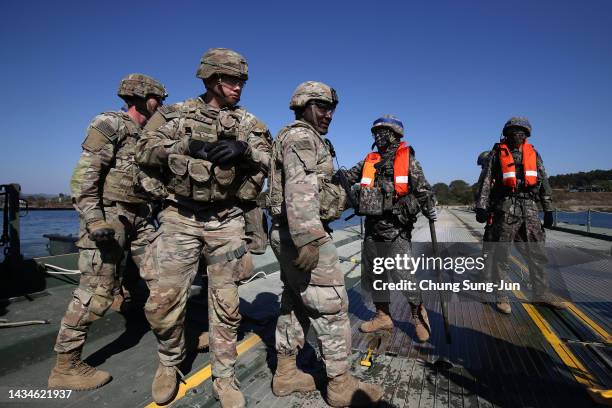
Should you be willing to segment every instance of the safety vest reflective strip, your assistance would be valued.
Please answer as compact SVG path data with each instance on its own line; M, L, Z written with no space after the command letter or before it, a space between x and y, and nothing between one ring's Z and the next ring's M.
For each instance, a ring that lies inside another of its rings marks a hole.
M397 196L403 196L409 193L409 159L410 151L409 147L405 142L401 142L395 154L394 161L394 188ZM380 154L371 151L365 158L362 172L362 176L360 184L363 187L373 187L376 173L376 168L373 166L381 160Z
M536 152L532 145L528 143L524 143L522 147L522 156L525 184L528 186L533 186L537 184L537 167ZM502 143L500 145L500 161L502 173L502 180L505 187L515 188L517 183L515 168L515 164L511 153L507 145Z
M362 177L360 183L361 186L366 187L373 187L376 171L374 165L379 162L381 158L379 154L375 152L371 152L366 156L363 167L362 172Z

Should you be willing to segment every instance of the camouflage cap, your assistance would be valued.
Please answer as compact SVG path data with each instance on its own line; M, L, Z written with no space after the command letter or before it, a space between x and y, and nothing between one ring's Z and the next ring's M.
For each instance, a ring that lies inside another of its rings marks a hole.
M480 153L477 159L477 165L482 167L483 165L484 167L485 162L488 157L490 153L490 151L485 151L481 153Z
M321 82L312 81L308 81L300 84L294 91L290 101L290 109L294 110L299 108L303 108L310 100L315 100L327 102L335 106L339 103L339 100L335 89Z
M202 79L206 79L215 74L232 76L244 80L248 80L248 66L245 58L238 53L230 49L224 48L211 48L205 52L200 61L200 63L195 76Z
M506 130L512 127L517 127L525 129L527 133L527 136L530 136L532 129L531 125L527 117L511 117L505 124L502 131L502 135L506 135Z
M376 128L385 127L390 129L402 137L404 136L404 129L403 124L399 118L393 115L383 115L374 121L371 130L372 133Z
M125 97L136 96L142 98L146 98L149 94L164 100L168 95L165 88L160 82L149 76L137 73L126 75L120 82L117 94L121 97Z

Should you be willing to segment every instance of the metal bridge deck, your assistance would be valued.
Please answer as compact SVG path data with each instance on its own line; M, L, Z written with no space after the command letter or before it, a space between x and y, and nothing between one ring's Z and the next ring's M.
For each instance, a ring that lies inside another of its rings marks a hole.
M401 294L393 293L391 311L396 327L387 345L375 359L372 368L366 369L358 364L367 348L367 340L356 328L374 314L370 300L360 292L358 264L348 261L341 264L345 272L353 336L352 372L360 378L383 385L385 389L384 406L411 407L588 407L597 405L586 391L591 385L605 390L612 387L609 334L612 330L612 307L609 296L600 292L612 273L603 261L609 261L609 242L548 230L548 239L576 259L571 270L563 270L554 278L582 293L592 293L592 302L572 303L574 309L559 312L520 303L520 293L515 294L512 316L502 316L493 309L491 304L474 301L449 302L452 343L449 347L445 341L439 303L436 296L424 296L432 328L432 338L425 344L416 343L408 305ZM300 354L299 362L303 369L314 374L319 390L305 395L277 398L271 392L271 381L276 363L273 345L274 325L281 285L273 256L269 253L257 259L258 269L269 273L268 278L256 280L241 287L241 310L244 315L236 374L250 406L275 407L324 407L325 378L323 364L317 360L316 343L310 333L309 344ZM41 406L151 406L150 386L157 364L155 339L143 320L127 321L116 312L93 324L85 352L89 362L113 373L114 380L97 391L74 393L69 400L46 400ZM0 338L0 406L31 406L32 402L7 400L7 389L44 389L49 371L53 365L53 342L72 287L59 286L48 289L50 296L6 305L2 316L12 320L47 318L53 320L51 325L5 329ZM198 407L219 406L212 396L208 355L190 352L185 368L187 379L172 407ZM474 214L457 210L442 210L437 227L439 241L478 242L481 226L472 221ZM360 259L360 241L358 228L349 228L334 234L340 257ZM205 322L206 310L197 295L190 301L188 343L192 345ZM451 370L436 370L432 363L440 356L446 357L456 365ZM421 219L413 235L413 241L428 241L428 231ZM523 275L520 259L513 265L512 278L519 281ZM592 255L584 263L577 256L586 252ZM593 262L593 256L603 262Z

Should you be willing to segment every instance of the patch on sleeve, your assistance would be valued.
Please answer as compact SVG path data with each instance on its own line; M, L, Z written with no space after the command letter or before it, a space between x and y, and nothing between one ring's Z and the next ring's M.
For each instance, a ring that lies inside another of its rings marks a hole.
M173 119L174 118L178 118L180 115L180 110L178 105L174 104L172 105L165 105L158 109L158 112L167 120Z
M103 133L96 127L91 127L87 134L86 138L82 144L82 148L89 151L94 153L99 151L107 144L111 143L111 139Z
M111 140L116 138L116 134L119 126L114 126L109 119L104 119L95 122L92 126L92 129L95 129L105 136Z
M299 139L290 144L290 149L295 153L302 164L304 166L305 170L311 172L316 170L316 152L313 145L307 140Z

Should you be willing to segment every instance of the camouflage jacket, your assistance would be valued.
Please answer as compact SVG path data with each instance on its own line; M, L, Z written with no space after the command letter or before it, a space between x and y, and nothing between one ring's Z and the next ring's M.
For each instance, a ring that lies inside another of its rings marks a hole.
M219 110L205 103L202 96L176 104L165 106L159 109L146 125L144 132L137 144L136 157L139 165L156 168L161 171L161 178L169 193L168 199L199 208L198 202L215 202L240 200L254 201L261 190L270 165L271 137L266 125L241 107L228 108ZM189 157L188 146L191 139L213 142L224 138L245 141L248 145L241 162L226 166L214 166L208 161Z
M95 117L87 129L87 134L82 146L82 153L72 176L70 183L73 203L85 225L105 219L103 206L115 201L130 203L145 203L146 196L139 190L137 180L138 172L134 157L135 144L141 130L140 125L135 122L124 112L106 112Z
M410 146L409 173L409 195L398 200L394 193L394 181L393 166L395 155L398 145L392 145L381 155L381 160L376 166L377 170L374 182L375 187L381 189L384 202L382 206L384 210L383 214L379 216L373 215L366 216L366 233L373 233L384 239L392 239L396 237L400 229L411 228L419 210L436 201L431 187L424 175L421 165L415 157L414 150ZM364 159L346 172L347 179L352 184L360 182L362 175ZM411 208L412 217L396 217L400 211L398 201L401 201Z
M311 242L328 236L324 224L339 217L345 205L345 194L341 188L331 182L334 171L331 151L325 138L321 135L309 124L301 120L297 120L281 130L274 141L273 148L273 160L270 178L270 210L274 219L281 222L287 222L293 242L299 248Z
M522 206L527 205L535 208L538 201L541 205L544 211L553 211L552 192L541 156L536 151L537 184L531 187L525 186L522 168L522 152L518 149L512 149L511 153L516 164L517 185L514 191L503 185L498 145L496 144L485 162L478 184L476 196L476 208L509 213L518 213L522 211Z

